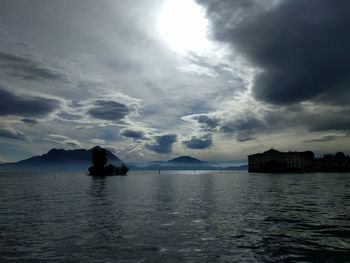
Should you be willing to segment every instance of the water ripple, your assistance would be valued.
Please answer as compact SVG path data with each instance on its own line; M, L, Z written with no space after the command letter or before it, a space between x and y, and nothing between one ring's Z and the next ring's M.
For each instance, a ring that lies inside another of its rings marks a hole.
M0 175L0 262L171 262L349 262L350 254L350 174L298 174L250 175L244 172L230 172L219 174L212 172L204 172L195 175L188 173L168 173L138 172L126 177L92 178L79 173L57 173L56 178L48 174L22 174Z

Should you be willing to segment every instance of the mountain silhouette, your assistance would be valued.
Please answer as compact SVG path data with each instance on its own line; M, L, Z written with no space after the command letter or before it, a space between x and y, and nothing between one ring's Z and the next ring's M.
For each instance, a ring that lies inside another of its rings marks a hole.
M98 145L88 150L84 149L69 150L59 149L52 149L45 154L39 156L35 156L15 163L10 163L0 164L0 170L4 170L8 171L13 170L86 170L92 163L92 152L96 147L100 148ZM118 166L123 162L116 156L107 150L107 155L108 163Z
M15 163L6 163L0 164L0 171L80 171L86 171L92 164L92 152L96 147L100 148L102 147L96 146L88 150L84 149L69 150L59 149L52 149L45 154L39 156L35 156ZM218 167L217 165L199 160L190 156L181 156L164 162L160 161L154 161L150 163L139 166L137 163L127 163L127 165L132 171L153 170L247 170L247 165L237 166L222 166ZM107 150L107 156L108 164L111 164L115 166L120 166L122 162L119 158Z
M225 163L218 165L218 163L212 163L199 160L190 156L182 156L166 161L153 161L147 164L129 163L128 161L127 166L133 171L143 171L148 170L146 171L163 170L247 170L249 165L230 166Z
M169 164L205 164L207 163L200 160L199 160L190 156L182 156L175 158L168 161L166 162Z

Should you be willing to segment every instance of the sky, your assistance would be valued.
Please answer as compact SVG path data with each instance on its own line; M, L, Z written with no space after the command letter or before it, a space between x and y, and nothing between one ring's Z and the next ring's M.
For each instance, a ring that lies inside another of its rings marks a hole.
M273 148L284 151L293 150L311 150L319 155L341 151L350 154L350 14L350 6L347 0L328 1L318 0L134 0L127 1L111 0L53 0L1 0L0 8L0 162L16 161L46 152L52 148L75 149L99 145L110 150L124 161L144 162L169 159L182 155L189 155L202 160L222 162L247 159L247 155Z

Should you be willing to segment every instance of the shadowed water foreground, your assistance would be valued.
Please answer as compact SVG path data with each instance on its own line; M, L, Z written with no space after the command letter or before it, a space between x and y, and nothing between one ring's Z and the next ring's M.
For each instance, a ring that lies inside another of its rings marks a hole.
M7 262L275 262L328 262L347 262L350 257L350 173L328 174L250 174L241 171L233 172L198 171L164 172L154 172L131 172L130 176L97 178L87 176L81 173L0 174L0 262Z

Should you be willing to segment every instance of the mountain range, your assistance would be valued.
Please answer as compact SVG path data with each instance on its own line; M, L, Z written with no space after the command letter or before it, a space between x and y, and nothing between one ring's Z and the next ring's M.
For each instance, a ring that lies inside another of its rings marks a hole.
M59 149L52 149L45 154L33 157L17 162L0 164L0 171L45 171L79 170L86 171L92 164L91 160L93 151L98 145L88 150L84 149L69 150ZM132 170L209 170L247 170L247 165L240 166L220 167L197 159L190 156L181 156L165 162L156 161L143 165L139 165L136 163L127 163L127 166ZM109 151L107 150L107 155L108 163L118 166L123 162L119 158Z
M59 149L52 149L45 154L37 156L32 157L18 162L0 164L0 170L4 171L4 170L8 171L25 170L33 171L34 170L58 170L56 171L65 170L87 170L92 164L92 153L95 148L100 148L99 145L88 150L84 149L69 150ZM108 163L118 166L121 164L121 160L109 151L107 150L107 155Z

